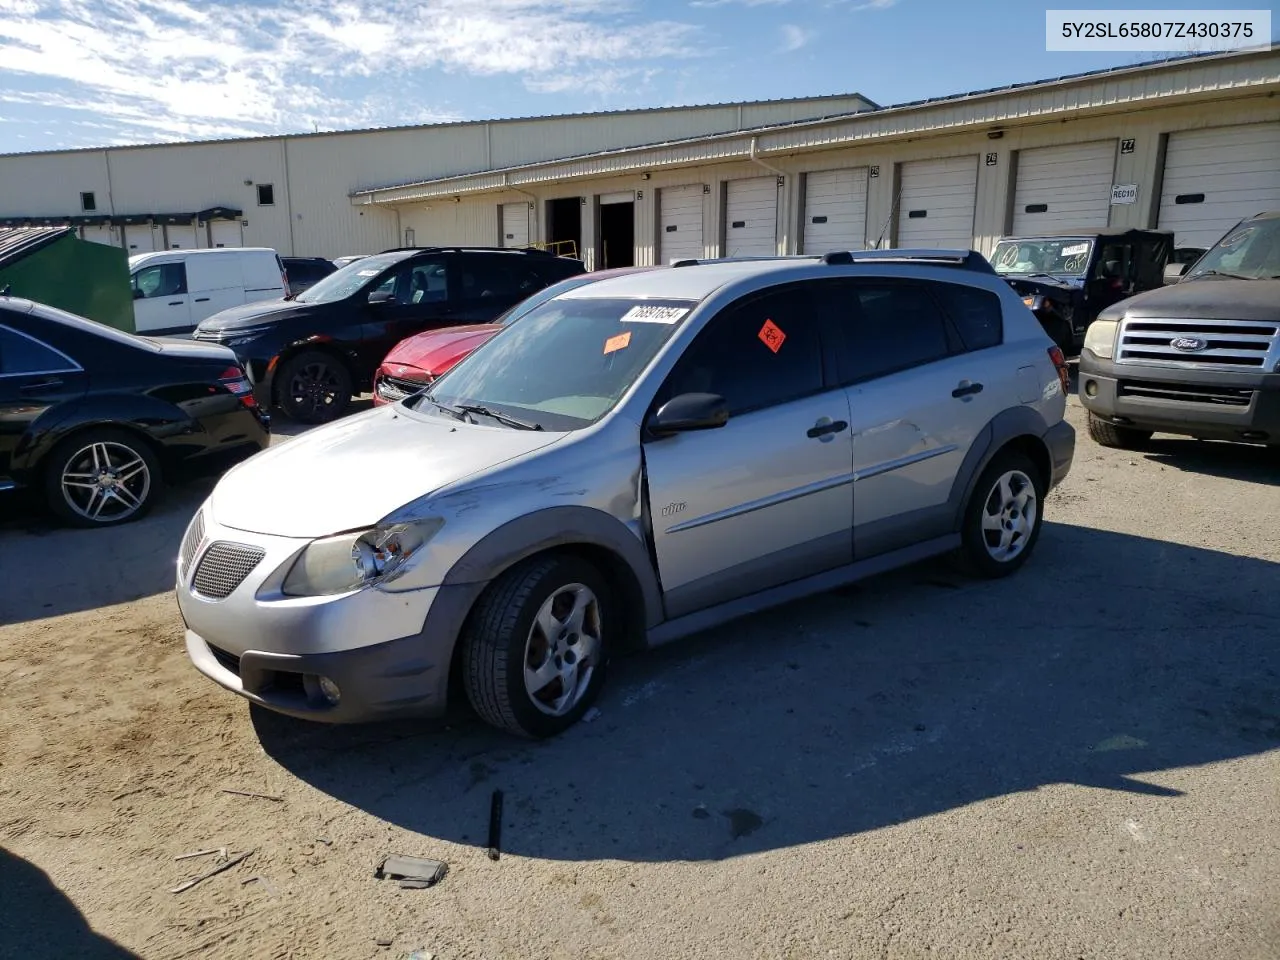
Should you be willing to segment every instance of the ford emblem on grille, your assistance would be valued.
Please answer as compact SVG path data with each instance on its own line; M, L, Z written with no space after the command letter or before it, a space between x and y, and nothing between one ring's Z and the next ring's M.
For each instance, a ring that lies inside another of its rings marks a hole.
M1203 350L1208 346L1207 341L1201 338L1195 337L1177 337L1169 342L1172 347L1181 351L1190 352L1195 352Z

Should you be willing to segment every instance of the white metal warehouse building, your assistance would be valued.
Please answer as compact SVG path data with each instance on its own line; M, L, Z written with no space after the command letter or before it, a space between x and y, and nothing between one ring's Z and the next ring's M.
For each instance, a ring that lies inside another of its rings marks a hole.
M151 146L0 156L0 225L74 223L86 238L124 246L131 252L199 246L269 245L285 255L334 257L406 245L546 245L583 256L588 268L666 262L679 257L814 252L875 246L973 247L988 254L999 236L1102 227L1157 227L1174 231L1178 246L1208 246L1241 217L1280 206L1280 51L1262 50L1188 57L883 108L858 95Z

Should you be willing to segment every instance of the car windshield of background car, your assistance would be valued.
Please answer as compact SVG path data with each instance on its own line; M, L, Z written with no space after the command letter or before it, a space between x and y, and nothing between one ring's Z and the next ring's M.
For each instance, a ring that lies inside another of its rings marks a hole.
M419 395L449 406L482 405L549 430L574 430L590 425L610 411L692 310L695 300L573 299L550 300L508 326L438 379L429 394Z
M1187 280L1201 277L1218 275L1247 279L1280 278L1280 218L1270 218L1241 225L1229 233L1204 255L1183 279Z
M998 243L990 259L995 271L1000 274L1041 274L1083 276L1087 267L1093 246L1093 240L1082 238L1048 238L1003 240Z
M506 325L528 314L535 308L567 291L595 281L594 277L590 274L581 274L546 287L539 291L532 294L509 309L494 321L497 324Z
M348 298L370 282L376 276L403 259L401 255L390 254L363 258L330 274L317 282L295 298L296 303L330 303Z

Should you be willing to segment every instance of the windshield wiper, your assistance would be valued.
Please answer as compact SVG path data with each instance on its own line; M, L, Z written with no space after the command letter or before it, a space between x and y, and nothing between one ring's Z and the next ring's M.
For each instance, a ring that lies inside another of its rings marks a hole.
M436 400L425 392L419 392L409 396L405 401L407 406L413 407L415 405L409 402L416 399L421 400L425 400L441 410L451 415L458 420L463 420L465 415L462 409L444 404Z
M488 407L477 404L458 404L456 408L459 411L486 416L505 424L516 428L530 430L541 430L544 428L539 424L519 419L493 410Z
M1226 278L1250 280L1254 278L1234 273L1210 269L1197 274L1189 279L1194 279L1207 276L1218 276Z

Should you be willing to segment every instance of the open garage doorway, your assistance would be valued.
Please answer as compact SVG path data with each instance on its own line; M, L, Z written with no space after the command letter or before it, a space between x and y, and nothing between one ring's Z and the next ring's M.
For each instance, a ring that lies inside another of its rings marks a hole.
M582 197L565 197L547 201L547 230L546 239L552 252L558 255L581 258L582 254Z
M619 193L600 195L599 200L599 238L597 252L600 268L605 269L635 266L635 200L633 191Z

